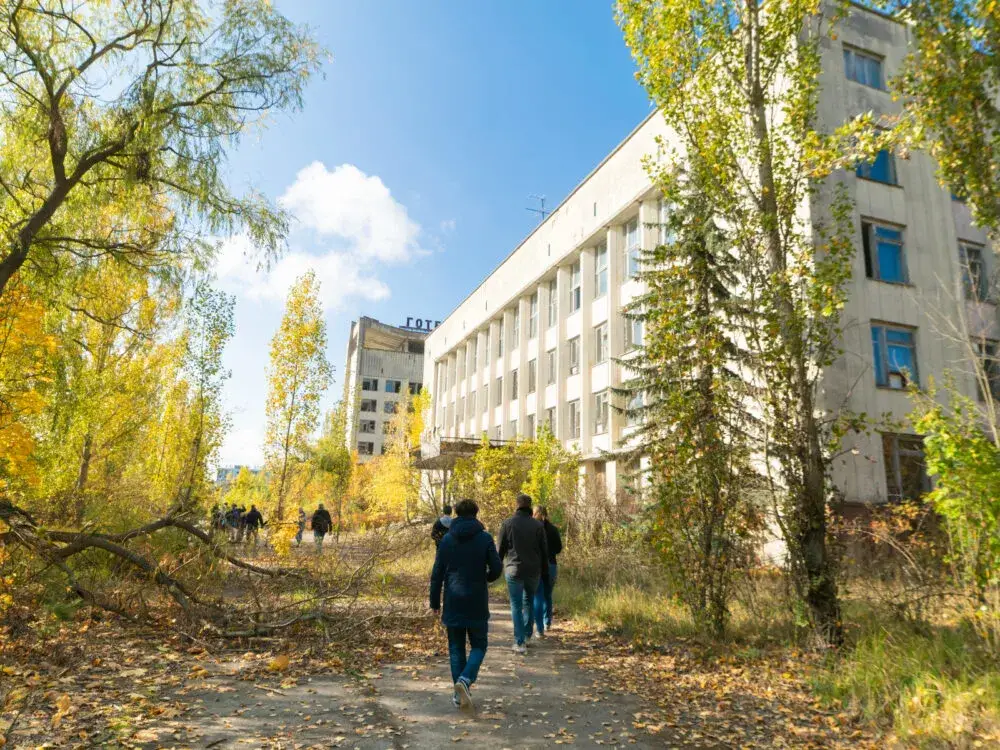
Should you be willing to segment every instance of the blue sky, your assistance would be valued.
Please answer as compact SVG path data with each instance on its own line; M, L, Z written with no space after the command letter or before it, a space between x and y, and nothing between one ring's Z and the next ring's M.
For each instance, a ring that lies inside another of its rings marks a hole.
M225 393L234 426L222 450L221 463L260 463L264 427L265 374L269 343L279 321L290 280L310 266L316 269L324 285L330 360L337 372L326 401L329 406L339 397L350 321L363 313L391 324L402 324L409 315L442 320L536 224L527 195L542 193L553 207L649 112L649 100L633 78L634 66L614 21L610 0L473 2L453 0L350 2L343 0L276 0L275 5L292 20L309 25L334 58L308 87L302 112L272 116L267 129L249 136L230 160L233 185L255 187L286 207L296 218L288 255L268 274L258 273L242 260L240 237L228 241L218 264L219 286L237 294L237 332L225 355L233 374Z

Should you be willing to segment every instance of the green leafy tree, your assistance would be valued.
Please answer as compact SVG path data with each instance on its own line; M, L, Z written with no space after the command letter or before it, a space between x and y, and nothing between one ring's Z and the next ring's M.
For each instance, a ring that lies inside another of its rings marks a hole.
M803 225L802 209L816 203L816 182L827 174L815 166L811 152L818 137L815 126L820 67L820 42L825 33L819 0L793 0L764 4L754 0L620 0L619 19L638 66L637 75L665 119L673 138L662 141L662 160L647 162L655 182L660 172L675 172L684 165L692 193L701 195L741 261L741 280L748 303L761 313L762 322L745 341L754 366L745 375L755 390L754 406L761 415L760 439L754 453L774 490L776 519L785 539L794 580L820 636L837 643L842 635L839 600L831 555L827 545L828 439L816 400L818 375L837 356L836 340L852 248L849 207L840 192L828 201L833 207L827 228Z
M344 507L354 471L354 457L346 442L346 428L347 410L344 402L340 401L325 417L323 430L313 452L313 460L317 471L321 478L322 494L333 507L333 518L337 534L343 524Z
M295 281L290 291L281 323L271 343L266 410L265 456L272 479L273 517L280 523L285 517L285 505L296 467L309 458L310 440L319 420L319 402L330 381L332 369L326 358L326 327L319 295L320 286L314 272L310 271Z
M1000 89L1000 6L992 0L881 0L878 5L887 10L898 12L911 31L913 47L898 77L891 82L892 88L900 94L904 105L904 113L898 130L910 146L927 150L936 160L941 182L968 202L975 222L992 232L994 239L1000 238L1000 111L997 105L997 93Z
M0 5L0 162L0 295L20 268L56 280L78 263L110 255L151 271L168 271L177 255L201 261L211 253L206 237L244 229L262 250L276 251L286 225L283 216L257 195L235 196L224 182L226 149L270 111L299 107L305 83L318 64L319 51L307 32L282 17L268 0L112 0L96 3L67 3L54 0L11 0Z
M664 172L659 175L664 196L674 208L665 227L666 242L645 254L640 275L647 291L632 304L626 314L643 322L645 344L622 364L635 375L621 390L631 407L626 414L640 424L634 437L638 451L650 457L649 494L655 506L654 540L663 555L669 573L696 621L719 636L726 630L733 579L751 566L764 524L760 502L762 484L751 465L752 433L758 427L745 408L751 394L738 369L747 366L748 355L735 344L757 320L739 294L740 264L731 244L716 225L704 195L687 187L684 175Z
M565 449L552 432L548 424L544 423L538 429L534 440L518 443L516 451L527 458L530 463L527 478L520 491L531 496L536 505L545 506L549 511L552 518L558 521L577 499L579 479L579 460L578 455Z

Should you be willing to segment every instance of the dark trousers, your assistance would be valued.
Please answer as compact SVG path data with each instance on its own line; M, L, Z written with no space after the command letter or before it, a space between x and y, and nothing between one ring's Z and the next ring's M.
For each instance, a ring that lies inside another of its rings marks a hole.
M459 678L465 678L470 685L476 681L482 663L484 659L488 643L488 627L485 623L481 626L471 627L447 627L448 642L452 682L458 682ZM467 640L470 650L466 652Z
M534 617L535 625L539 633L543 633L547 629L551 627L553 614L553 600L552 596L558 569L556 563L549 563L549 580L541 582L536 592L534 600Z

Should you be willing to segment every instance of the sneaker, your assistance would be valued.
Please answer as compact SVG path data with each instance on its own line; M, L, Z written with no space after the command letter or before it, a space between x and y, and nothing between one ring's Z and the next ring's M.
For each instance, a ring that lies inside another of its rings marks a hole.
M453 705L457 708L461 708L461 702L459 697L456 690L456 692L453 692L452 701Z
M520 655L525 655L527 652L527 647L523 644L515 644L512 648L513 652Z
M544 640L546 636L544 631L539 630L536 634L538 639L540 640Z
M463 678L459 678L454 687L455 696L458 698L461 710L472 710L473 704L467 680Z
M533 641L533 635L530 635L526 637L525 642L525 646L526 646L530 647L536 645Z

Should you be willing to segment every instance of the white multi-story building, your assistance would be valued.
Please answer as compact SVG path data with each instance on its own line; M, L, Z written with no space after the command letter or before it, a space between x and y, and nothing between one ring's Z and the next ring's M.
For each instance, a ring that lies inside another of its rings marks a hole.
M630 432L624 415L610 407L612 390L622 381L622 368L615 363L643 333L622 316L621 308L641 292L635 275L641 250L655 246L664 208L640 161L657 151L656 137L672 139L662 118L654 112L607 156L521 244L439 325L427 339L424 377L433 397L425 453L432 456L441 439L482 435L505 439L531 435L545 421L561 441L581 452L583 471L613 491L619 471L613 453ZM823 373L819 405L826 409L893 415L903 424L912 407L905 391L907 371L921 383L962 366L964 346L953 325L964 316L986 340L987 355L997 355L997 310L985 293L993 259L985 232L972 225L968 208L937 184L933 159L919 152L904 160L883 152L874 163L842 176L856 201L856 254L843 323L843 356ZM885 87L908 51L908 28L883 15L854 6L835 39L824 41L819 117L827 130L864 111L891 114L900 110ZM834 481L848 501L875 502L916 493L926 485L919 437L902 432L849 436L843 456L833 462ZM974 378L968 373L960 379L971 397L977 394ZM802 207L820 220L823 206Z
M417 395L422 387L425 341L429 332L413 328L390 326L367 316L352 323L347 349L345 395L348 410L346 422L346 444L357 451L359 462L365 462L385 451L384 435L388 424L406 393Z

